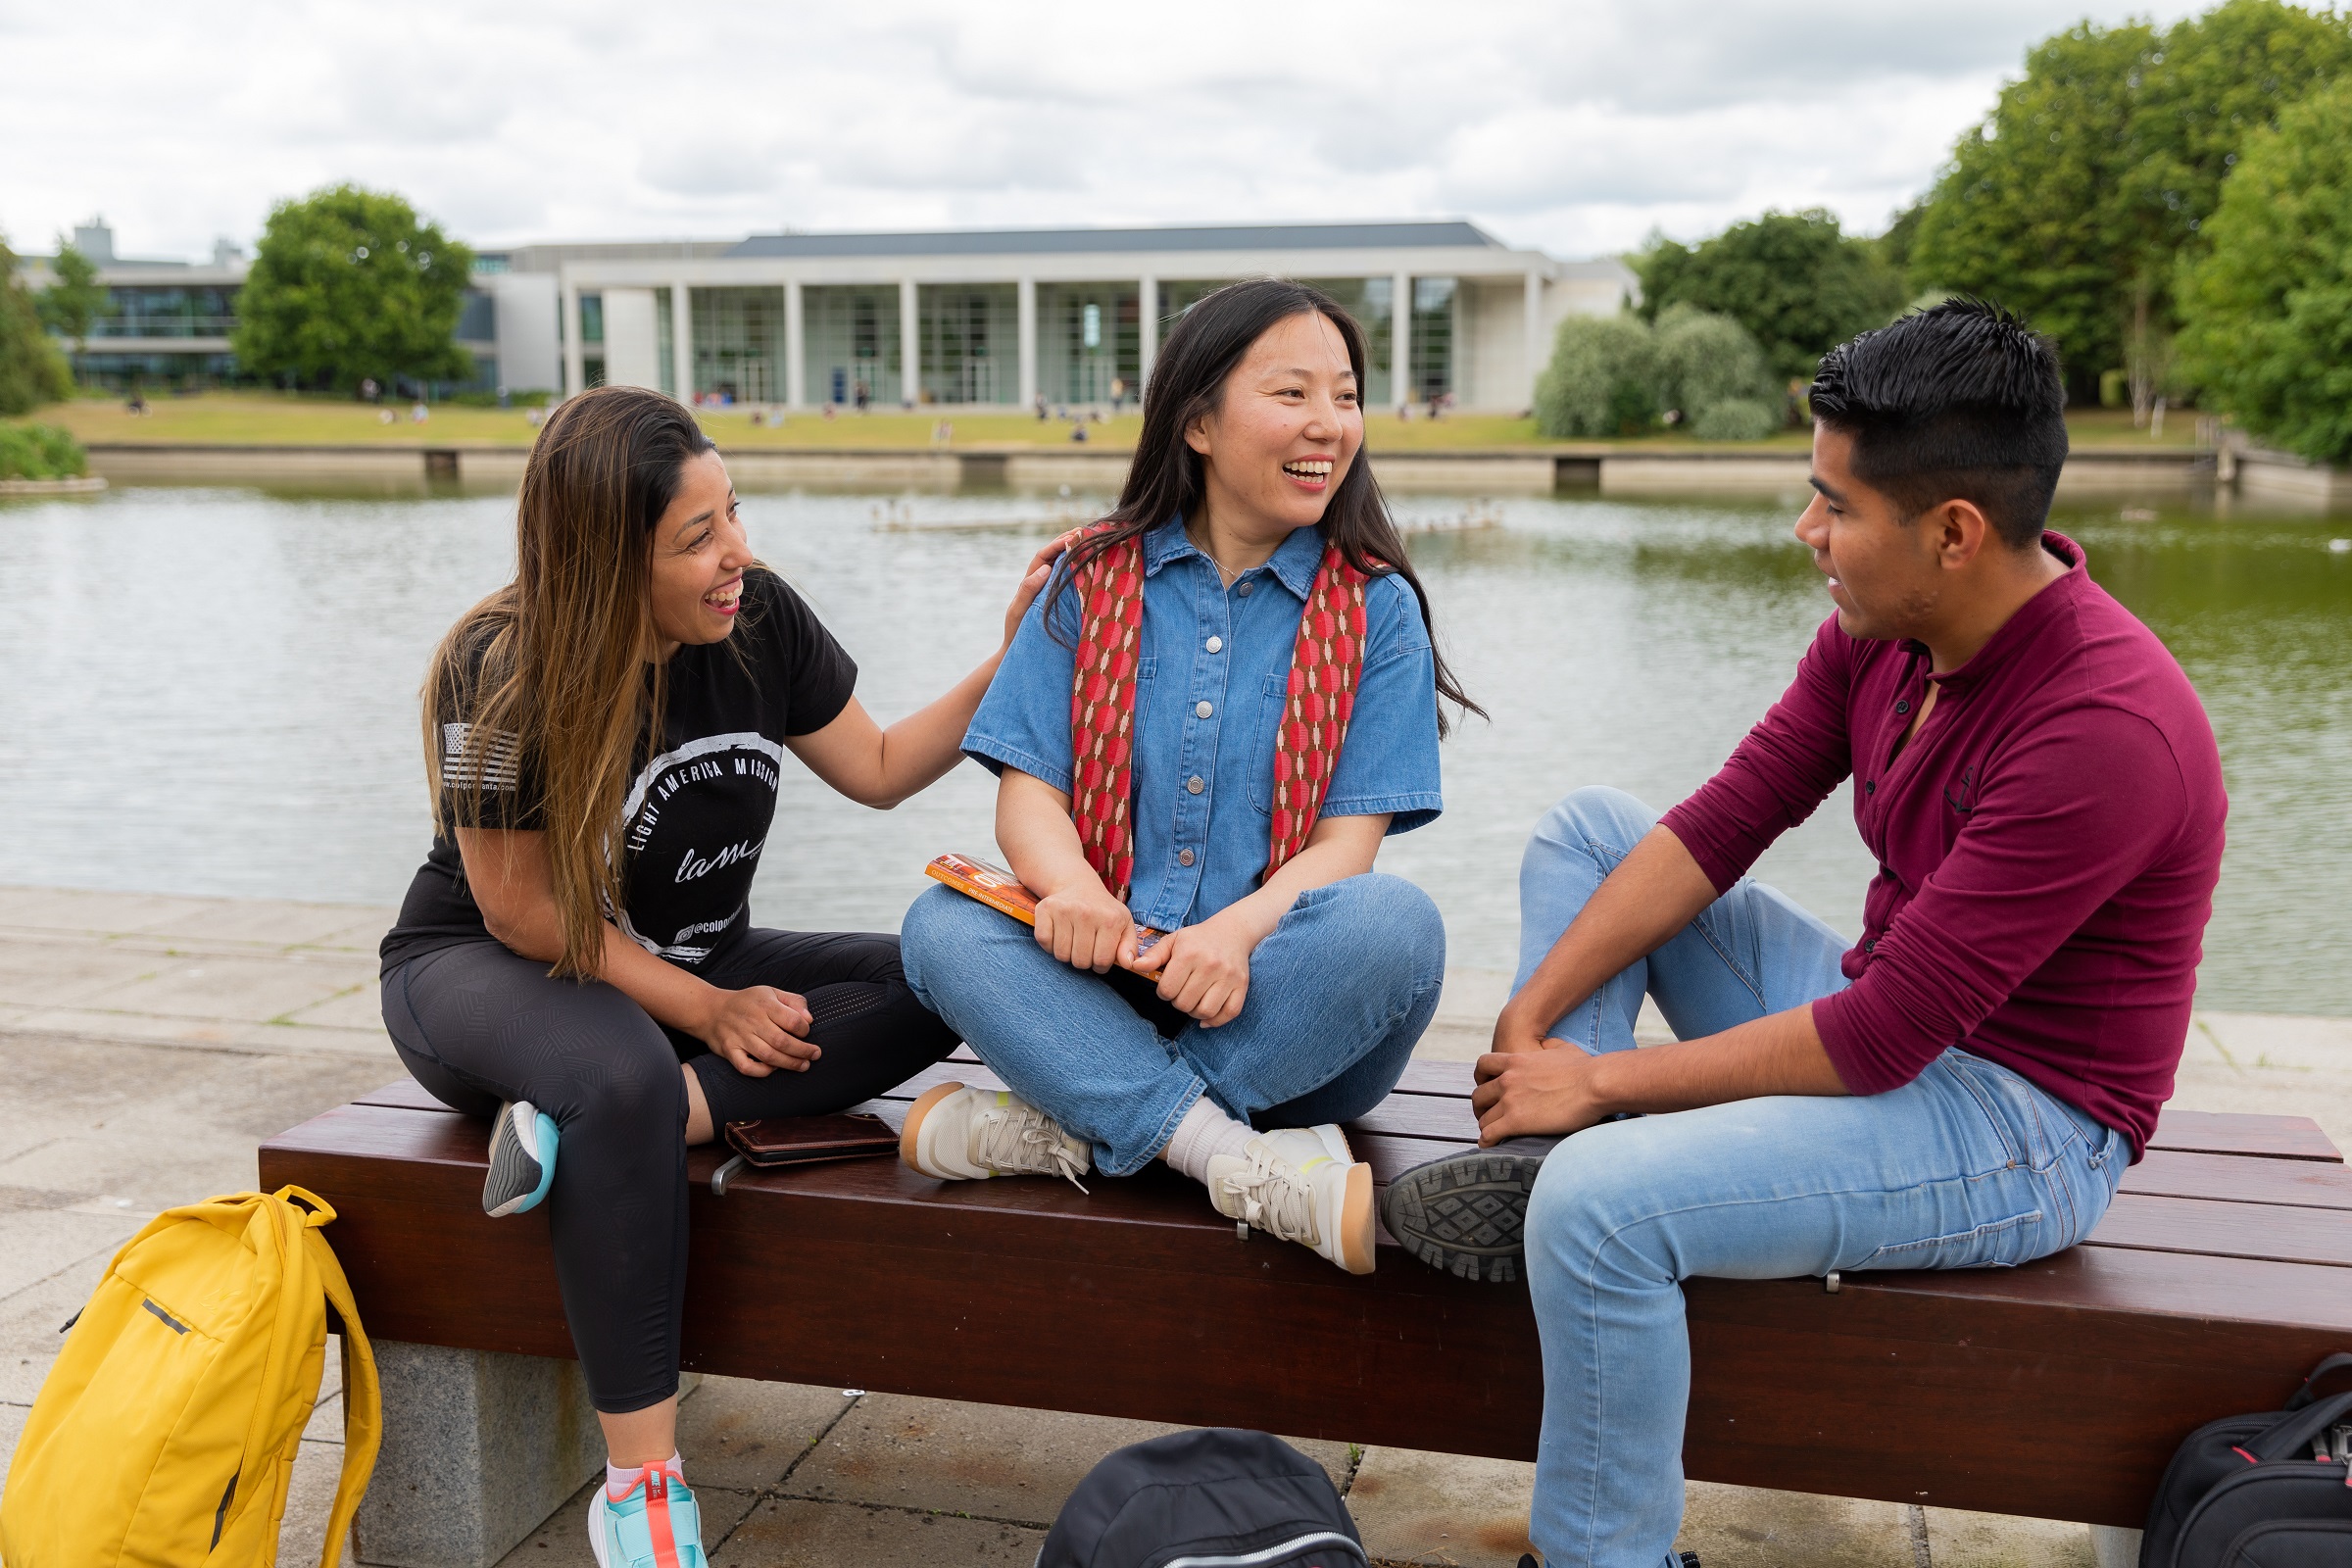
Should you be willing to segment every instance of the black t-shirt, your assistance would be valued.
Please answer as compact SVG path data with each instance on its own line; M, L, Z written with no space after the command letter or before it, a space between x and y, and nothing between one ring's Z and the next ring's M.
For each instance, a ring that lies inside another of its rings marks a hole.
M622 811L623 906L616 923L650 952L689 967L699 964L732 928L748 923L748 896L774 815L785 738L820 730L840 714L854 694L857 666L795 590L758 567L747 574L738 627L724 643L681 647L667 664L662 736L658 749L642 737ZM385 972L421 954L489 937L453 840L437 837L379 951ZM469 769L484 770L478 820L483 827L536 830L542 825L537 804L538 760L511 743L467 750L466 725L443 726L445 809L450 821L472 809Z

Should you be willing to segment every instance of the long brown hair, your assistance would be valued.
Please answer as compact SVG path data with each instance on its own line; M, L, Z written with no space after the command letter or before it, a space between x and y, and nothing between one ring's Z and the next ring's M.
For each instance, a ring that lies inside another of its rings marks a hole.
M425 761L437 834L480 823L485 784L529 792L515 804L543 821L564 946L553 974L591 979L600 971L605 917L622 906L620 814L640 734L660 723L664 687L647 590L654 531L677 492L684 466L714 446L685 408L666 395L642 388L612 386L589 390L562 404L543 427L529 455L518 496L515 577L462 615L432 656L422 692Z
M1072 547L1050 594L1045 623L1054 629L1055 601L1080 569L1106 552L1176 517L1196 514L1205 492L1202 458L1185 439L1186 430L1220 408L1230 376L1259 336L1290 317L1311 314L1326 318L1342 335L1359 388L1364 385L1367 354L1362 328L1337 300L1320 289L1293 280L1260 277L1220 287L1192 306L1170 331L1153 367L1143 406L1143 428L1118 503L1102 521L1111 524ZM1396 574L1412 587L1432 642L1437 693L1462 710L1487 715L1457 682L1437 644L1430 604L1372 472L1368 452L1360 449L1326 506L1320 526L1352 566L1368 575ZM1448 729L1441 710L1440 733Z

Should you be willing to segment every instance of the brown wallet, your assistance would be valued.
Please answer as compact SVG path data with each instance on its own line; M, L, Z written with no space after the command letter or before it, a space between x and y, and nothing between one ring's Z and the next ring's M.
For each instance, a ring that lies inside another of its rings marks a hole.
M730 1122L724 1128L726 1142L752 1166L766 1168L897 1153L901 1138L881 1117L863 1113L837 1113Z

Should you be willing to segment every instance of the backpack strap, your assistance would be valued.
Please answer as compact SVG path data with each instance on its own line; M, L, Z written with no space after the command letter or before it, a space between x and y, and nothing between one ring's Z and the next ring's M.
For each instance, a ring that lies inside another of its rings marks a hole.
M277 1195L309 1206L304 1241L327 1298L341 1319L345 1413L344 1462L326 1533L320 1568L334 1568L340 1559L341 1546L371 1477L380 1445L382 1419L380 1386L372 1353L344 1272L318 1228L336 1217L332 1207L300 1187L287 1187Z
M2304 1380L2298 1391L2282 1407L2287 1412L2297 1411L2311 1404L2317 1396L2314 1386L2332 1373L2352 1366L2352 1352L2339 1352L2324 1358Z
M2352 1412L2352 1393L2329 1397L2274 1426L2242 1446L2258 1461L2274 1461L2303 1456L2315 1437Z

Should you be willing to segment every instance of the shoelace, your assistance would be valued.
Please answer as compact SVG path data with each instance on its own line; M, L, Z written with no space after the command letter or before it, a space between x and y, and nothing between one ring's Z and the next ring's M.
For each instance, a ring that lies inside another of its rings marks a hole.
M1059 1128L1036 1108L1024 1105L983 1112L975 1129L975 1162L987 1168L1013 1173L1058 1174L1084 1193L1089 1192L1078 1178L1079 1165L1066 1149Z
M1311 1192L1303 1178L1286 1164L1252 1153L1250 1170L1222 1178L1227 1193L1243 1200L1245 1222L1279 1238L1312 1247L1320 1246Z

